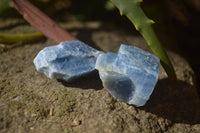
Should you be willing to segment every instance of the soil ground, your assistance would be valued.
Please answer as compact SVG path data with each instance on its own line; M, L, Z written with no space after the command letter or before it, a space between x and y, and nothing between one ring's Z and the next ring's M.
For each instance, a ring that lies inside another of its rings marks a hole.
M136 107L119 101L113 98L109 93L107 89L103 87L98 75L91 75L78 81L71 83L62 82L55 79L49 79L43 74L36 71L33 62L34 58L40 50L47 46L56 45L48 39L43 39L36 42L17 46L11 48L1 43L0 62L0 132L3 133L24 133L29 132L46 133L44 132L58 133L62 132L67 133L72 132L79 133L113 133L152 132L179 132L183 133L192 132L196 133L200 132L200 101L196 87L195 76L192 70L186 61L181 57L173 53L168 52L178 75L179 82L171 81L170 82L161 66L160 71L159 80L150 99L144 107ZM136 46L151 52L142 37L137 33L131 33L119 28L112 28L108 25L98 22L79 22L75 21L68 23L61 23L62 26L69 30L69 32L81 40L87 43L93 47L106 52L116 52L121 43ZM36 30L20 19L7 19L5 20L0 20L0 28L1 32L10 33L28 33Z

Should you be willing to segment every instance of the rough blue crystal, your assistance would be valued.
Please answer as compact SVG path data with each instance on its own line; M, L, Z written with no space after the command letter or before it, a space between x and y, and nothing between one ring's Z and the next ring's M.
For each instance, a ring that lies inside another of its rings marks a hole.
M108 88L112 96L124 102L138 106L143 106L149 98L153 90L158 79L159 71L159 67L160 61L158 58L151 54L133 46L121 45L118 54L111 53L101 54L97 59L96 65L95 68L99 71L100 77L102 81L105 88Z
M62 79L68 81L73 80L79 77L95 71L95 66L96 60L99 54L103 53L93 48L92 48L80 41L65 41L67 42L62 42L58 45L52 46L47 47L40 51L33 61L37 70L41 72L45 73L46 76L50 78Z

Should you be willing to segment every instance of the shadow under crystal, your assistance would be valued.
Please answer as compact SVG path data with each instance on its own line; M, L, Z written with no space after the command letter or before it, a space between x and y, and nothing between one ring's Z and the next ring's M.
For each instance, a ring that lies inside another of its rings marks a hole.
M99 90L103 88L102 83L99 76L98 71L95 71L91 73L80 77L76 79L69 81L69 82L59 79L57 81L62 83L64 86L71 87L86 89L92 89Z
M182 81L174 82L176 81L171 81L168 79L161 79L163 80L159 80L150 98L144 107L140 108L143 109L148 112L150 112L159 116L170 120L173 122L180 123L195 124L199 124L200 122L200 100L197 91L197 89L189 84Z

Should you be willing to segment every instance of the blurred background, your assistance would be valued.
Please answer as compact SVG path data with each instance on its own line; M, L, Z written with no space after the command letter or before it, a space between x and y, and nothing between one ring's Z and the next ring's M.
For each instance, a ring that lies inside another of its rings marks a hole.
M200 25L200 0L143 0L142 6L147 16L155 21L154 27L158 36L165 47L181 55L186 58L195 72L195 74L197 77L197 84L200 91ZM49 16L55 20L60 22L64 21L68 21L73 18L77 19L80 21L100 21L114 27L119 27L129 31L135 30L133 26L125 16L120 16L119 12L109 0L100 0L96 1L92 0L31 0L32 3L39 8ZM1 12L1 18L12 17L21 17L16 11L15 9L6 9Z

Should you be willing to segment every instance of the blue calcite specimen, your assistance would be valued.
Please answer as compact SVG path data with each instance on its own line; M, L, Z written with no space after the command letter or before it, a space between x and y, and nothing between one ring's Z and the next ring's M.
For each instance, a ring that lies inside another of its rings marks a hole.
M133 46L121 45L120 50L119 48L118 54L111 53L101 54L97 59L96 65L95 68L99 71L100 77L102 81L105 88L108 88L112 96L124 102L138 106L143 106L149 98L155 86L158 79L159 71L159 67L160 61L158 58L151 54Z
M47 47L40 51L33 61L37 70L41 72L45 73L46 76L50 78L62 79L66 81L70 81L76 79L81 76L88 74L94 71L95 71L95 66L96 60L99 54L103 53L93 48L92 48L80 41L65 41L67 42L62 42L58 45L52 46Z
M54 46L47 47L40 51L33 61L37 70L44 73L47 77L51 78L62 79L66 81L70 81L93 72L97 69L99 72L99 74L105 88L108 88L112 96L124 102L138 106L143 106L149 98L153 90L158 79L160 59L151 54L133 46L121 45L118 54L112 53L104 53L92 48L80 41L67 41Z

